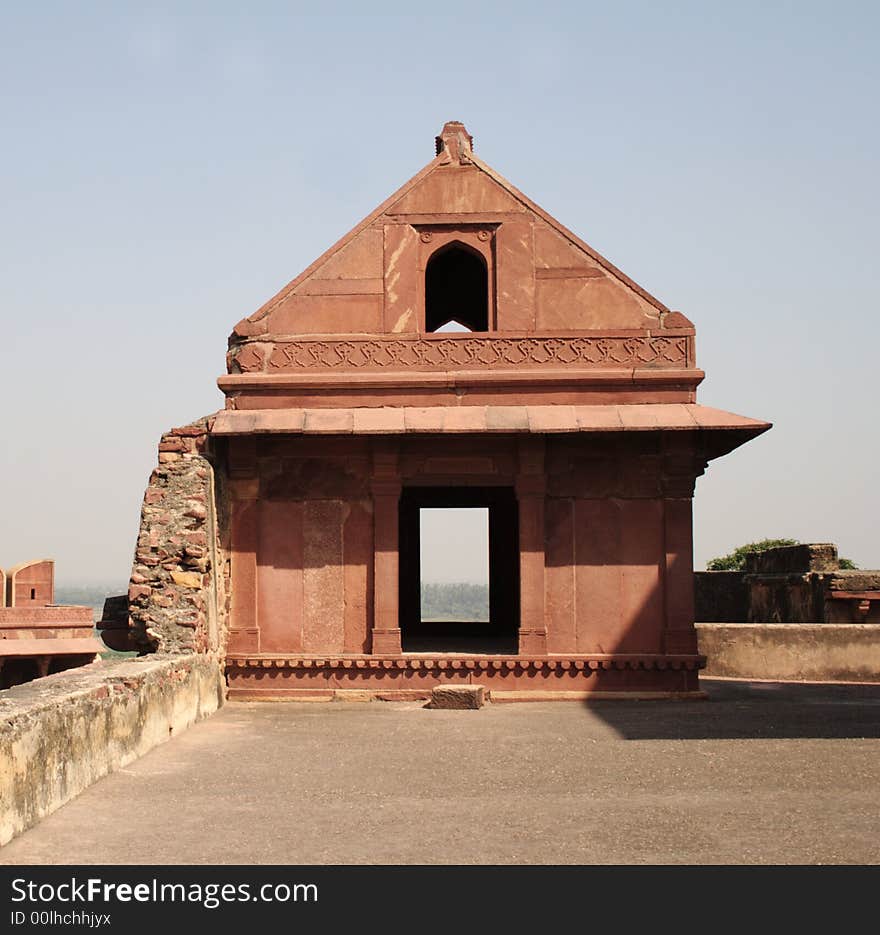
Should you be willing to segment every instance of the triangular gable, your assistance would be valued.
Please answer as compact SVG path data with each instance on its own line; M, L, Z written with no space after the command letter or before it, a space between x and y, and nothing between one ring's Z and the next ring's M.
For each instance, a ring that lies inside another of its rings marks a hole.
M532 277L527 298L534 306L529 330L598 329L611 323L624 328L654 327L667 308L471 152L466 144L460 148L448 145L444 150L258 310L235 327L235 335L315 333L375 333L416 330L417 321L413 309L388 321L386 292L395 285L399 272L388 274L397 240L391 246L383 232L387 224L415 219L442 225L448 219L502 221L520 216L529 223L533 266L519 275Z

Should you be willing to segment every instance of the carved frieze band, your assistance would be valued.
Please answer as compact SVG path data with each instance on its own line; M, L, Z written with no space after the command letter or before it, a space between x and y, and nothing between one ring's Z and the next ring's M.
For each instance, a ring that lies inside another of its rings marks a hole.
M624 337L524 338L485 338L416 340L306 340L268 344L246 343L233 356L242 373L338 369L375 370L394 368L422 370L479 369L486 367L558 367L687 366L687 337L628 336Z

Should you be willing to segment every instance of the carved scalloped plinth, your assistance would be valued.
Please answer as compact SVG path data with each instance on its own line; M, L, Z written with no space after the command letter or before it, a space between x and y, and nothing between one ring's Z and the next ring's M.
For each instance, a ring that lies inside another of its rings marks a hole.
M408 700L429 699L432 689L443 684L481 684L495 701L546 700L574 700L591 696L630 698L637 697L701 697L697 672L705 666L705 657L693 655L622 654L560 657L403 655L397 656L302 656L267 654L238 654L226 658L230 698L285 698L291 700Z

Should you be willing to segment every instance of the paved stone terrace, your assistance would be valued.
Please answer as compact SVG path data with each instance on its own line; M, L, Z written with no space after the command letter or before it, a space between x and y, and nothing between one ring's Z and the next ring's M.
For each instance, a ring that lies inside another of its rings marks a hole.
M126 768L103 780L0 851L0 864L347 863L784 863L880 863L880 685L789 685L706 680L710 701L551 703L489 706L478 711L434 711L415 703L234 703Z

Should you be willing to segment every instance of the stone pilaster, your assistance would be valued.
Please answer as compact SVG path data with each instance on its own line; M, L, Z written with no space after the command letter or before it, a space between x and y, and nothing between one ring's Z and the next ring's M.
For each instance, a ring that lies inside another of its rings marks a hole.
M545 654L547 650L547 637L545 613L545 531L544 517L546 486L546 476L544 470L544 438L522 438L519 445L519 465L515 485L518 504L519 522L520 582L520 611L519 654Z
M402 487L399 470L397 443L383 443L379 442L374 446L371 485L373 502L374 542L374 612L371 645L373 654L395 654L401 652L401 635L399 619L399 506Z

